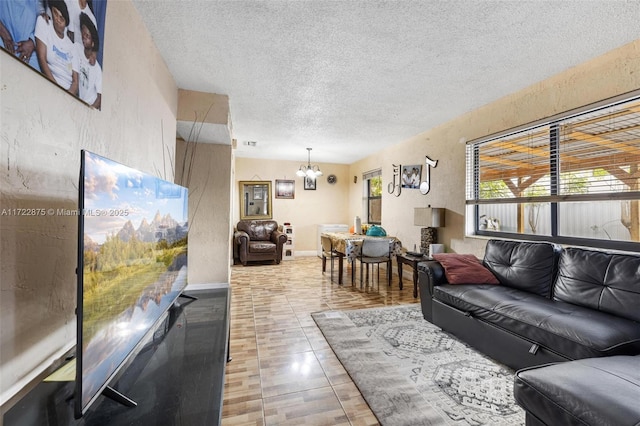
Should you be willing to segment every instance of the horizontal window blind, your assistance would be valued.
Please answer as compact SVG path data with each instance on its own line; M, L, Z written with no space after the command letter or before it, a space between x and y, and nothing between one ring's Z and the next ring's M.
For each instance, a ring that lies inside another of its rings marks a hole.
M633 100L559 122L560 195L583 194L628 193L639 191L640 174L638 168L640 161L640 100Z
M595 199L636 199L640 193L640 99L634 99L544 125L467 146L467 204L531 202L589 201Z
M374 170L373 170L363 173L363 180L371 179L371 178L382 175L382 170L380 169L376 169Z
M466 154L466 202L468 206L469 228L479 235L496 235L507 234L516 238L548 239L562 243L576 243L620 249L639 250L640 234L640 96L602 106L583 108L580 112L555 117L547 122L499 136L469 143Z
M544 126L489 141L472 148L474 159L470 176L477 182L477 187L469 199L478 201L483 200L510 199L512 203L523 197L536 197L550 195L550 157L549 126Z

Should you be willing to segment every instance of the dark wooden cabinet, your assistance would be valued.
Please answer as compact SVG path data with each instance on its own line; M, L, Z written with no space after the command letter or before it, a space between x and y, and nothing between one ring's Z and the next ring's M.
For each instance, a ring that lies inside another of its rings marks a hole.
M160 321L133 358L110 385L137 403L136 407L127 407L101 395L81 420L75 420L73 414L73 382L42 382L4 414L4 426L53 425L182 425L186 426L195 424L218 425L221 421L225 368L228 358L230 289L227 285L205 290L185 291L196 300L181 297Z

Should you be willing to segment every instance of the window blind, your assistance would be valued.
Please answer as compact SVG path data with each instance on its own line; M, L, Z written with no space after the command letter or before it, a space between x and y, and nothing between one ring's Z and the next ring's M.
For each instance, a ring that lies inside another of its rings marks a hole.
M469 229L480 235L508 234L516 238L522 235L535 239L548 239L562 243L577 243L620 249L639 250L640 234L640 95L591 108L584 108L579 112L554 117L547 122L482 140L470 142L466 148L466 202L468 206Z
M574 194L593 195L608 194L608 198L631 199L636 198L639 190L640 174L638 168L640 161L640 100L633 100L565 120L559 123L559 141L560 195L570 195Z
M374 170L373 170L363 173L363 180L371 179L371 178L382 175L382 170L380 169L376 169Z
M585 201L597 199L637 199L640 193L640 99L633 99L529 129L467 146L467 167L466 198L468 204L531 202L560 202L568 200Z

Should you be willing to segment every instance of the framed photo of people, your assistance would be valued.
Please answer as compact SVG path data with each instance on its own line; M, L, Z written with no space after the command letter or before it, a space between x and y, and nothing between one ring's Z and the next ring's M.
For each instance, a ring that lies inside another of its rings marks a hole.
M401 178L402 188L411 188L415 189L420 187L422 167L421 165L403 165L402 168L402 173Z
M100 110L102 97L102 78L104 43L104 34L107 0L0 0L0 23L3 28L0 44L1 50L40 73L49 80L93 108Z

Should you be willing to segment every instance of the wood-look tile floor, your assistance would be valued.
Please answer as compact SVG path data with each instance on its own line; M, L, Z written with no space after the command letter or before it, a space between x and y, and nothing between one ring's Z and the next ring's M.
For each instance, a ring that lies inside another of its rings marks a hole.
M227 364L222 425L376 425L378 422L353 382L336 357L312 318L311 313L321 311L359 309L419 302L413 296L413 285L410 271L405 269L403 290L399 290L395 260L393 267L394 273L391 287L387 286L386 276L382 269L380 282L361 289L357 272L355 285L351 286L351 266L345 262L344 285L337 285L337 261L332 282L329 261L326 272L322 274L321 259L317 257L301 257L278 264L233 265L231 275L231 332L230 349L233 360Z

